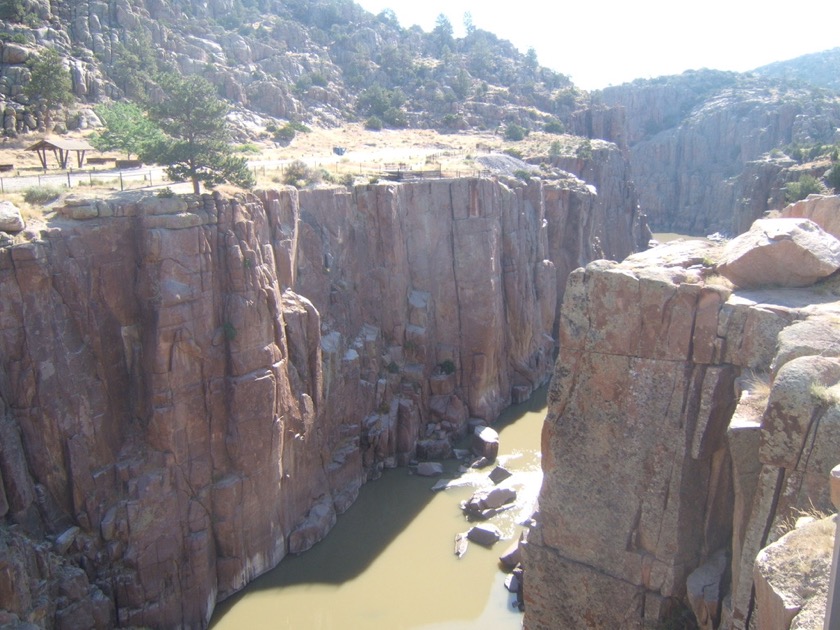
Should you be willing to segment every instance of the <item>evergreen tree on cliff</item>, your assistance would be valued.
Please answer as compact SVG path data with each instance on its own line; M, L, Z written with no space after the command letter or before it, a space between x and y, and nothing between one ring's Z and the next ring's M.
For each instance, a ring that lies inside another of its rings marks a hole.
M214 86L200 76L185 77L175 74L165 74L158 81L164 97L149 107L149 118L163 130L164 138L145 146L140 156L144 161L167 165L167 173L175 181L191 181L195 194L199 194L201 181L209 188L225 181L246 188L252 187L255 182L244 158L232 156L226 118L229 106L217 96Z

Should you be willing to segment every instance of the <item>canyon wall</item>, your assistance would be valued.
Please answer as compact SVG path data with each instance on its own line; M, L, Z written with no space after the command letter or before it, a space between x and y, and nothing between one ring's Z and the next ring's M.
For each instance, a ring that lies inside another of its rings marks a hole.
M510 402L525 399L552 374L555 344L552 332L568 269L600 256L623 257L647 238L644 219L631 204L603 218L629 230L624 238L592 244L594 232L612 229L586 219L593 192L578 181L508 185L489 179L464 179L300 191L289 188L245 196L159 197L126 193L109 200L68 198L45 228L0 247L0 624L22 621L55 628L129 626L204 627L217 603L289 554L302 552L320 540L355 498L362 483L386 468L449 455L453 440L465 434L468 418L494 419ZM558 242L573 252L557 270Z
M544 483L526 547L525 628L641 628L667 620L678 623L689 601L701 628L747 628L754 614L753 565L759 550L778 539L802 511L832 510L827 482L840 452L839 398L832 394L840 380L840 333L836 325L840 294L837 276L804 288L738 288L718 274L717 264L726 248L702 241L680 241L631 256L622 263L596 261L570 275L561 314L560 351L549 393L549 408L542 436ZM840 197L814 197L785 209L787 217L808 217L837 238ZM778 260L781 270L796 265L790 251ZM766 259L756 267L772 267L772 260Z
M793 161L780 152L791 144L809 147L819 143L837 143L836 129L840 123L840 102L824 92L770 83L747 75L707 70L702 70L607 88L594 95L592 109L581 112L573 119L572 132L605 139L626 147L639 198L654 231L704 235L719 231L732 237L744 231L767 210L780 210L785 204L783 188L787 182L798 180L805 173L821 177L830 164L819 164L814 172L799 169Z

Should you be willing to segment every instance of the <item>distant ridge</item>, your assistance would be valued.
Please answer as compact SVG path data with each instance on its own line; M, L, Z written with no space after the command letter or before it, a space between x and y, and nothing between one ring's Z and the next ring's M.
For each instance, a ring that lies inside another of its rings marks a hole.
M808 54L789 60L776 62L757 68L752 72L767 78L780 79L789 82L798 82L835 91L840 91L840 47L821 52Z

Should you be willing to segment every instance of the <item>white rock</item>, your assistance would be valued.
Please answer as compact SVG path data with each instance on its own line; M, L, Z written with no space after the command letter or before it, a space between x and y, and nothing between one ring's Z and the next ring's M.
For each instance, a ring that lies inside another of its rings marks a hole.
M15 205L8 201L0 201L0 231L12 233L17 233L24 229L25 225L19 209Z

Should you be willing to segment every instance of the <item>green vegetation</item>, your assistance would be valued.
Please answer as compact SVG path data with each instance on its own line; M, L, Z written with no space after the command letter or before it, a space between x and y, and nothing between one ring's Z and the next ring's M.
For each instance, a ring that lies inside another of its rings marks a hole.
M62 195L62 189L54 186L41 185L32 187L25 189L23 196L25 202L35 205L44 205L53 201Z
M16 23L24 24L32 28L40 26L42 21L37 13L33 11L31 5L25 0L0 0L0 20Z
M551 143L549 150L549 156L554 157L560 157L563 153L563 144L558 140L556 140Z
M115 83L123 92L128 99L146 99L148 88L154 84L154 78L158 71L158 65L154 45L149 34L144 29L136 29L124 33L124 41L114 43L111 57L110 76Z
M283 184L294 186L298 188L303 188L309 185L317 184L321 182L323 178L323 172L317 169L310 168L305 162L299 160L295 160L288 165L284 170L283 175L281 180Z
M119 150L125 152L130 160L133 155L138 155L146 144L156 142L162 139L161 131L148 117L142 109L133 103L113 103L109 105L96 106L95 110L106 130L98 132L91 135L90 142L99 151Z
M451 359L446 359L438 365L441 372L446 375L454 374L456 370L456 367L454 363Z
M380 120L383 126L394 128L403 128L408 126L406 114L403 108L405 101L405 96L400 89L389 90L378 84L374 84L359 95L356 108L359 113L369 117L368 121L375 119Z
M592 159L593 155L591 142L589 139L585 139L576 149L576 154L577 158L581 159L586 160Z
M544 124L543 129L546 133L557 134L561 134L565 133L565 127L561 121L557 120L553 120Z
M366 120L364 125L365 129L372 131L381 131L383 128L383 122L378 116L372 116Z
M831 168L826 175L826 180L829 186L833 188L836 191L840 190L840 163L834 163Z
M253 187L255 181L245 159L232 156L226 119L229 107L216 94L215 88L206 80L198 76L185 77L174 74L164 74L159 82L165 98L149 107L149 116L160 128L163 133L160 139L143 146L141 156L144 161L167 165L167 173L175 181L191 181L195 194L200 194L200 182L210 187L226 182L247 188Z
M820 182L814 177L810 175L802 175L798 181L794 182L788 183L786 189L786 200L791 203L804 199L811 194L816 194L824 192L824 188Z
M521 126L514 123L510 123L506 125L504 132L504 139L508 141L522 141L528 134L528 130Z
M70 74L58 52L50 48L45 48L40 55L31 57L26 64L30 71L30 79L24 88L24 92L31 102L43 104L49 113L73 102L72 85Z

